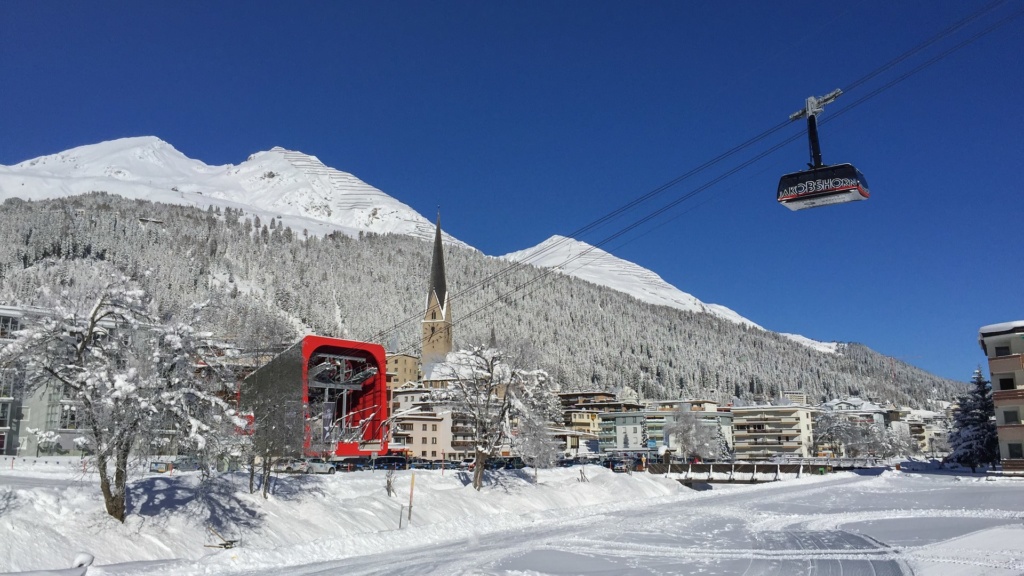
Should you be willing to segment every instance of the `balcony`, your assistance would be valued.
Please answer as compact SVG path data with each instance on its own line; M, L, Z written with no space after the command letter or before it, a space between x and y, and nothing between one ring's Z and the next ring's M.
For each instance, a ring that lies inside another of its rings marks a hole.
M762 439L742 440L737 439L735 442L735 447L772 446L780 446L790 448L800 447L800 441L788 440L783 441Z
M989 359L989 365L990 373L994 374L1009 373L1024 370L1024 355L1018 354L1013 355L1003 356Z
M1024 459L1003 459L1001 463L1004 472L1024 473Z
M773 429L740 430L734 429L733 434L735 437L744 436L778 436L782 435L787 436L798 433L798 429L794 428L777 428Z
M1015 389L1011 390L995 390L993 393L993 401L996 406L1011 404L1024 404L1024 389Z
M799 418L791 417L783 417L743 415L734 417L734 426L748 424L767 424L789 426L797 425L801 422Z

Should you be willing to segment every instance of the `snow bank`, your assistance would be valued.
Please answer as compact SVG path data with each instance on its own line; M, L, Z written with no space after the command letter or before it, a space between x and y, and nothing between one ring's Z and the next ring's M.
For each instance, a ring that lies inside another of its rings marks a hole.
M275 475L269 499L248 492L248 477L243 474L225 475L203 485L195 472L166 475L142 473L131 483L130 514L124 525L106 515L94 471L83 473L80 459L18 459L12 470L9 460L0 462L0 520L7 536L0 540L0 571L66 567L77 550L95 554L95 565L199 560L213 573L268 565L333 559L463 538L470 539L489 532L519 528L592 512L593 506L625 507L693 493L674 480L647 474L619 475L598 466L585 467L588 482L580 482L580 468L541 470L537 484L529 471L510 471L493 474L484 490L474 491L465 472L431 470L395 472L396 497L387 496L383 471L322 475ZM208 547L222 542L212 531L239 544L230 550ZM411 522L408 506L415 476Z

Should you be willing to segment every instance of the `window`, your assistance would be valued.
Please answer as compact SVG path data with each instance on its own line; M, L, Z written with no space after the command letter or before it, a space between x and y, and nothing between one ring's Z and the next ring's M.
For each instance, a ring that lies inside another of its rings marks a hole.
M1010 443L1007 445L1008 451L1008 459L1024 459L1024 444L1018 443Z
M78 429L77 412L77 407L72 405L61 405L60 421L59 428L62 429Z
M421 442L422 444L426 444L428 439L426 438L428 437L422 437L422 441Z
M999 378L998 382L1000 390L1011 390L1015 389L1014 380L1011 376L1010 378Z
M4 454L6 450L7 438L7 432L0 432L0 454Z
M422 424L422 431L427 431L427 424L423 423L425 424Z
M14 338L14 332L21 329L20 320L19 318L4 316L0 318L0 338L4 338L9 339Z
M0 428L6 428L10 427L10 415L11 403L0 403Z
M437 444L437 439L436 437L432 437L431 440L431 444Z
M15 379L17 374L14 370L9 369L0 371L0 397L13 397Z
M421 451L421 456L426 457L427 453L426 451Z
M435 432L437 431L437 424L432 424L431 426L431 430Z
M1019 411L1017 410L1006 410L1003 412L1004 418L1004 423L1007 425L1020 424Z
M432 457L436 457L437 455L436 451L431 451L431 455Z
M1011 355L1010 354L1010 346L995 346L995 357L1007 356Z

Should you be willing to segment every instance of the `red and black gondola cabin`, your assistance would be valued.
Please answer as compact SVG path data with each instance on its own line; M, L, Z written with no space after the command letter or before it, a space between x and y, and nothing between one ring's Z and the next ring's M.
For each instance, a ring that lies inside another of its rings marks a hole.
M852 165L847 163L818 167L782 176L778 184L777 198L779 203L794 211L809 208L865 200L870 197L867 181L863 174Z

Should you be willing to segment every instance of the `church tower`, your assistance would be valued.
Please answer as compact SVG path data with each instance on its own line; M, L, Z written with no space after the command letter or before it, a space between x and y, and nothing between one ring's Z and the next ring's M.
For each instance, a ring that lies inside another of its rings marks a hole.
M447 354L453 350L452 327L452 315L446 285L440 216L438 213L425 315L422 321L422 346L421 363L425 365L444 361Z

